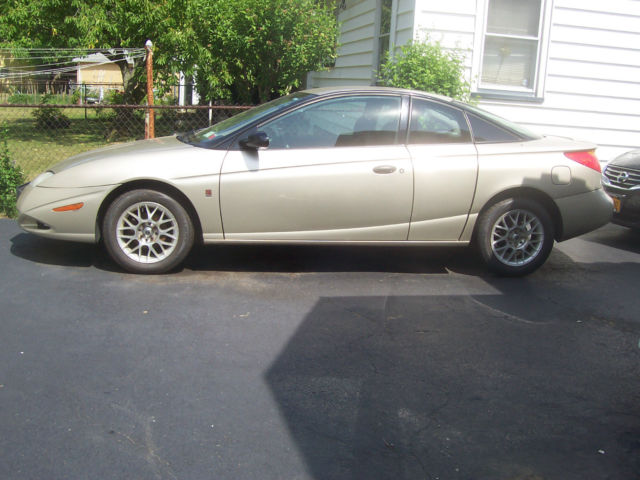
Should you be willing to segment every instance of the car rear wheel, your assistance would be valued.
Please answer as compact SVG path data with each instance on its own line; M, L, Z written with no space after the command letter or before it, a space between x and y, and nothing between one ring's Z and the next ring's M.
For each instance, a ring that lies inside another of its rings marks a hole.
M537 201L521 198L503 200L493 205L482 215L479 221L477 235L477 243L482 257L492 271L505 276L521 276L532 272L538 268L545 262L551 251L554 240L554 229L552 220L546 210Z
M191 219L185 209L173 198L163 193L152 190L143 189L127 192L116 198L109 207L103 220L102 231L106 250L114 261L126 270L135 273L157 274L169 271L177 267L187 256L194 242L194 229Z

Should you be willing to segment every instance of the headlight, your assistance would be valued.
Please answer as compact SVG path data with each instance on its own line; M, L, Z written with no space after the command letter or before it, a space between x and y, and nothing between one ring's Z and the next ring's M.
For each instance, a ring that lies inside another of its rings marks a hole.
M54 175L54 173L50 171L46 171L37 176L31 183L31 186L35 187L37 186L49 177Z

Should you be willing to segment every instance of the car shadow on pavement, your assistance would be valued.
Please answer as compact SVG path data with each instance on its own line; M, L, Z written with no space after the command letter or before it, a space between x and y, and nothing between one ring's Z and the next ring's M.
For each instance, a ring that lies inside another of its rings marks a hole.
M188 275L190 271L196 272L217 271L298 273L321 272L376 272L434 274L456 273L484 277L494 277L487 270L473 247L403 247L288 245L211 245L195 247L179 270ZM111 272L123 272L120 268L111 261L101 247L93 244L52 240L25 233L19 233L11 238L11 253L20 258L37 263L71 267L92 267ZM581 237L582 239L635 253L640 253L640 233L629 230L609 227ZM541 270L565 269L572 261L562 260L560 268L554 260L563 257L555 247L550 258Z
M85 243L63 241L44 238L26 233L21 233L11 237L11 253L16 256L34 262L44 264L71 267L87 267L94 266L99 269L111 271L117 270L116 266L110 262L103 250L96 245Z
M337 246L245 245L214 245L210 246L195 246L180 270L201 272L210 271L301 273L314 272L379 272L431 274L447 273L449 265L477 274L484 272L484 267L473 249L467 248L375 247ZM37 263L70 267L86 267L93 266L101 270L112 271L123 271L109 259L101 247L91 244L48 239L25 233L20 233L11 238L11 253L16 256Z
M634 253L640 254L640 230L628 228L611 224L582 236L581 238L587 241L600 244Z
M222 245L216 246L196 247L185 263L185 268L194 271L274 272L291 273L326 272L382 272L430 274L447 273L449 265L459 265L477 273L484 271L484 267L472 248L446 248L345 246L255 245Z
M637 379L640 374L640 352L637 345L640 323L633 326L634 335L626 335L614 313L605 320L590 315L590 303L573 298L574 290L555 285L548 290L527 278L488 280L500 293L496 295L470 295L321 297L265 373L265 379L313 479L529 479L636 478L640 477L640 415Z

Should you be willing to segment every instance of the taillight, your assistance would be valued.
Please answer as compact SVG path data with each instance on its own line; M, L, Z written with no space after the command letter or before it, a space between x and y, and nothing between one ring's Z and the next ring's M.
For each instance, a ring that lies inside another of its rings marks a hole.
M586 151L565 152L564 155L568 158L594 170L601 173L601 168L600 163L595 154L595 150L590 150Z

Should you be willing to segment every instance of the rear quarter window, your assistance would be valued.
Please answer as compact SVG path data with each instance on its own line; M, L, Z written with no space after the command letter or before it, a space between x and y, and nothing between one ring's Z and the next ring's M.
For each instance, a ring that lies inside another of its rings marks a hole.
M523 140L519 136L474 115L468 113L467 115L470 123L475 143L500 143L517 142Z

